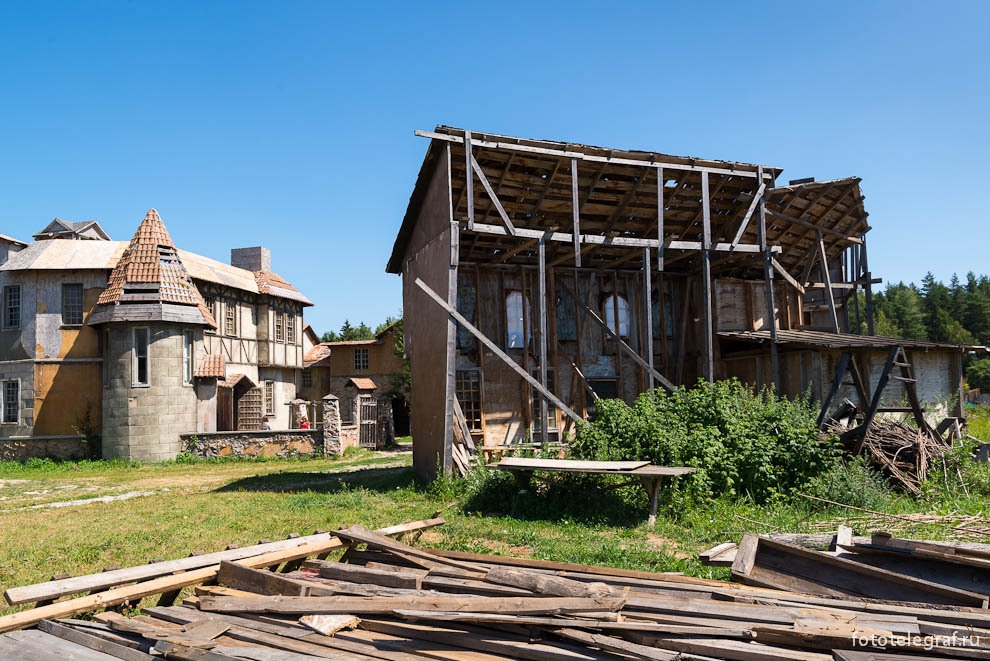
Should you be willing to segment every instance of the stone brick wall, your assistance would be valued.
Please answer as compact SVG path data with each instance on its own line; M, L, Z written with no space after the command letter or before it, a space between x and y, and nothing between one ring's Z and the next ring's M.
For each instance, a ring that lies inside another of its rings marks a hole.
M159 461L174 458L181 449L180 434L196 429L197 396L193 384L184 384L182 371L183 333L188 327L173 324L149 323L112 325L110 335L110 345L107 357L110 380L103 397L103 457L133 459L143 461ZM145 387L132 386L132 373L133 328L150 327L149 366L149 385ZM197 331L197 345L201 340L201 331Z
M181 434L181 440L185 452L204 458L241 457L283 457L306 456L321 457L335 454L331 448L325 449L323 431L318 429L302 430L290 430L237 431L194 434Z
M48 458L60 460L76 460L88 458L88 448L79 436L41 436L17 439L0 439L0 460L7 461L23 461L33 458Z

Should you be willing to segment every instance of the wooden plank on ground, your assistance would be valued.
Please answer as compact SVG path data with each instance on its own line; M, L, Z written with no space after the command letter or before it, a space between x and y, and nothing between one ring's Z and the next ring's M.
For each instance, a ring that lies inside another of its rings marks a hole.
M273 613L293 615L331 613L362 614L386 614L399 609L465 612L501 612L527 614L609 611L618 611L627 601L620 597L584 598L503 597L486 597L439 595L434 596L427 594L419 596L413 595L394 597L301 597L267 596L245 597L202 596L199 605L201 611L231 613Z
M88 632L78 630L59 622L44 620L38 624L39 630L81 646L108 654L114 658L126 661L153 661L154 657L141 651Z
M51 604L47 606L0 616L0 633L32 626L45 619L57 619L100 609L175 589L214 580L219 572L219 564L152 580ZM261 567L310 556L344 546L340 539L334 537L326 540L283 549L240 560L241 564L251 567ZM383 528L378 532L384 535L405 533L414 530L433 527L444 522L441 517Z

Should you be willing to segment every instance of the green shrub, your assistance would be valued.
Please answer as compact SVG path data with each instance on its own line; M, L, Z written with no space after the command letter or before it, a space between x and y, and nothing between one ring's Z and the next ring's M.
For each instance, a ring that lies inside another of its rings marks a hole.
M893 491L884 476L860 457L853 457L838 463L829 471L814 478L808 488L810 494L817 497L856 507L874 510L882 510L893 495Z
M597 403L599 417L595 422L583 424L569 450L574 458L601 460L644 460L659 465L697 467L698 471L679 482L680 489L688 488L693 497L712 497L724 495L749 495L755 502L764 502L775 495L807 486L810 480L834 465L836 453L833 442L819 442L816 407L806 398L793 401L768 392L756 393L735 379L711 383L702 382L690 390L680 388L673 394L657 391L642 394L631 407L620 400L602 400Z

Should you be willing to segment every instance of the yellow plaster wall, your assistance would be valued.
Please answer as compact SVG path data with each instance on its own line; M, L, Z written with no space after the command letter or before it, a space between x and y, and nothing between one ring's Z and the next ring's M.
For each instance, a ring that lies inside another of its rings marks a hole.
M41 363L35 365L35 395L34 406L35 416L34 435L56 435L76 433L73 427L80 424L88 409L92 425L97 429L101 427L102 387L102 372L100 363Z

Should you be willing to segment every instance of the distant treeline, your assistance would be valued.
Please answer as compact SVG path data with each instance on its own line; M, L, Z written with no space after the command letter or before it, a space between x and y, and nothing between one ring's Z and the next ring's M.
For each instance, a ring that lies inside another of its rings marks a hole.
M332 342L366 340L374 339L375 336L383 330L401 320L401 312L397 317L388 316L385 321L379 324L373 329L363 321L356 325L352 325L350 321L346 320L338 331L329 331L324 333L321 337L321 342Z
M929 272L923 279L920 286L901 282L888 284L885 290L874 295L874 333L879 336L950 343L990 346L990 277L968 273L964 282L954 274L948 285L938 280ZM990 392L990 359L974 356L967 359L966 375L970 386ZM864 320L859 330L861 334L866 334L866 324Z

